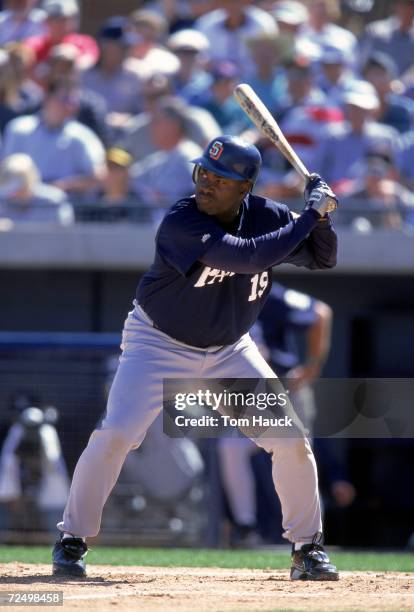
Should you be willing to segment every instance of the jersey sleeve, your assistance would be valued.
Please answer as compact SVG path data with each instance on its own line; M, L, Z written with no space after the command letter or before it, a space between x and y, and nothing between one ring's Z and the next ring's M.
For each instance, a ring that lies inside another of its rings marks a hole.
M281 263L287 262L312 268L334 267L336 261L335 257L331 257L332 253L336 254L336 241L333 249L329 236L319 239L310 240L310 236L313 231L324 231L317 229L320 217L313 209L306 210L299 216L294 218L286 207L282 207L282 213L276 230L273 222L273 231L253 238L243 238L227 233L210 218L193 208L187 199L175 205L163 219L156 238L157 251L165 260L184 276L198 260L205 265L225 271L243 274L256 274ZM319 256L318 247L326 247L323 256ZM332 233L329 227L324 230L326 235Z
M254 238L240 238L229 234L225 234L213 243L201 258L203 264L226 271L244 274L253 274L258 273L283 262L292 252L296 250L318 224L319 214L310 208L297 218L286 217L286 225L274 231ZM312 257L309 252L309 257L297 265L305 265L311 261Z
M284 263L290 263L297 266L302 266L311 269L322 269L335 267L337 259L337 235L332 224L332 220L328 217L325 221L318 221L307 239L302 242L284 259Z
M160 255L184 277L196 261L200 260L213 243L223 238L225 232L205 215L201 215L185 206L179 204L169 211L162 221L156 237L156 247Z

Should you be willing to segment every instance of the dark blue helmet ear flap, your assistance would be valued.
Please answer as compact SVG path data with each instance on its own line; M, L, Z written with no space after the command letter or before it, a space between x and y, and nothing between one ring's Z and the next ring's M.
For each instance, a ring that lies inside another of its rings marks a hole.
M237 137L229 136L221 136L211 141L207 146L202 156L191 161L196 165L193 174L193 180L197 180L197 165L220 176L237 180L249 180L254 185L260 170L262 161L260 153L255 146Z

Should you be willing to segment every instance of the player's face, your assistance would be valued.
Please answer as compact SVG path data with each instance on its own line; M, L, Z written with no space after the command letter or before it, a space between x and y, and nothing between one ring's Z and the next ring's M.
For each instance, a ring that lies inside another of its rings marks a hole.
M196 187L195 191L197 206L199 210L209 215L215 216L220 220L224 222L230 222L236 217L242 200L250 189L250 182L231 179L219 176L199 166L196 175Z

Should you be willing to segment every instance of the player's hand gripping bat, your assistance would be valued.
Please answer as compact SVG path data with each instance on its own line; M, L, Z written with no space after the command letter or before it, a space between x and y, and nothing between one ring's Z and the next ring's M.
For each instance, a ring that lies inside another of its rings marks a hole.
M238 84L234 91L234 96L240 106L249 117L259 130L263 134L277 147L282 154L291 164L305 181L308 182L313 177L290 145L276 121L270 112L251 87L247 84ZM337 201L333 194L328 197L326 212L332 212L337 206Z

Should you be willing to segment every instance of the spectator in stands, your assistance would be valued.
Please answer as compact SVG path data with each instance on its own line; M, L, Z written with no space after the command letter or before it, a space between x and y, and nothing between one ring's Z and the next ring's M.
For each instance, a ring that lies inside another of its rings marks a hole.
M326 95L315 86L314 74L310 63L302 58L295 58L286 65L287 90L275 112L276 117L289 140L293 145L305 164L313 168L315 156L324 133L325 124L342 119L342 115L335 109L331 110L326 104ZM259 144L263 159L263 167L259 179L260 189L263 194L269 197L278 199L283 197L287 198L296 196L304 189L301 181L296 172L290 172L291 167L273 146L265 139L260 139Z
M73 45L69 43L61 43L52 47L46 61L42 63L42 70L35 75L36 83L40 90L46 89L48 83L62 78L69 78L73 76L75 71L75 65L77 71L77 61L79 54L78 49ZM29 47L24 46L25 51L33 58L33 53Z
M133 194L130 183L130 169L133 162L132 156L126 151L117 147L112 147L106 151L106 174L103 186L105 186L101 195L102 204L114 206L131 204L137 202L137 198Z
M11 43L8 45L9 51L0 48L0 130L2 134L5 127L9 121L21 115L30 114L39 110L42 101L43 95L41 88L28 78L26 69L28 57L26 49L17 43Z
M281 35L290 35L290 37L295 37L301 27L307 23L309 19L309 13L307 7L302 2L294 0L280 0L273 4L271 10L273 17L276 19Z
M105 99L108 111L108 122L112 125L119 125L125 122L130 116L138 113L142 108L142 82L136 73L125 67L124 63L133 41L133 35L127 31L127 18L119 16L110 18L104 22L99 32L98 37L101 55L97 64L82 74L82 85L86 88L95 92Z
M3 225L5 219L15 224L30 222L51 223L58 225L68 225L74 222L73 207L68 203L66 194L60 189L42 183L37 169L31 158L25 154L14 154L3 159L0 165L0 220Z
M413 162L414 156L414 131L410 131L402 136L399 140L397 148L396 159L396 166L400 176L400 182L412 191L414 191L414 166Z
M155 108L161 98L172 95L172 83L171 78L169 78L164 74L154 74L145 80L143 90L143 112L138 117L146 113L151 113Z
M147 79L155 74L164 74L168 77L174 75L178 72L180 65L179 59L160 42L165 38L167 31L167 23L164 17L151 10L141 9L132 13L129 18L129 26L134 36L135 40L129 51L129 57L126 62L128 69L136 71L138 75L143 79Z
M97 93L85 87L79 88L79 103L76 118L79 122L85 125L93 131L105 145L109 142L109 129L106 122L107 106L103 97ZM47 89L47 84L55 82L63 78L78 84L80 77L80 70L78 65L79 51L75 46L69 43L63 43L52 48L47 63L47 70L44 85Z
M305 105L292 108L290 112L286 113L280 123L283 132L305 165L310 168L316 167L319 151L321 146L328 134L343 122L344 116L343 111L333 106L323 105ZM303 189L303 182L297 172L291 168L290 164L271 146L263 140L261 145L264 164L258 183L261 193L273 199L296 198L302 195Z
M319 45L304 37L299 36L301 29L309 22L309 12L306 6L302 2L294 0L280 0L273 5L270 10L277 23L279 31L279 39L286 47L294 50L294 53L300 56L309 58L311 60L318 60L320 54Z
M167 21L169 25L169 32L175 32L187 28L193 27L195 20L206 13L214 9L216 4L216 0L151 0L148 3L150 9L162 15Z
M130 153L135 161L141 160L148 155L156 151L156 145L152 138L151 124L155 121L154 115L159 105L166 98L166 92L168 89L168 81L164 75L160 75L149 80L152 84L149 94L151 98L148 102L148 104L144 103L148 110L131 119L126 125L123 135L118 144ZM210 113L204 109L190 105L186 105L187 123L188 137L202 148L206 146L208 142L221 133L220 127ZM184 100L181 104L185 105ZM159 85L160 89L156 90Z
M79 195L89 193L96 188L102 176L104 164L104 150L99 140L92 131L72 118L77 114L79 99L79 90L72 82L61 81L49 85L40 114L19 117L10 122L6 127L2 153L4 157L16 153L26 153L31 157L38 168L43 182L54 185L72 194Z
M380 51L375 51L368 57L363 70L364 77L375 87L379 100L379 107L377 115L377 120L391 126L400 132L406 132L413 128L414 118L414 101L400 93L397 94L393 92L393 81L397 76L397 66L390 56Z
M206 71L202 60L209 47L209 43L207 39L202 33L195 30L185 29L174 33L168 38L167 43L168 48L177 56L180 62L180 66L178 72L173 76L171 81L173 93L191 104L194 97L199 95L211 82L211 75Z
M398 75L402 75L409 70L413 63L414 53L414 0L397 0L389 4L392 6L393 14L389 17L383 20L372 22L367 25L361 42L360 55L361 65L363 66L369 56L374 51L381 51L390 55L393 59L397 66Z
M279 106L284 95L286 94L287 82L285 70L280 65L282 60L287 60L291 52L291 47L289 43L286 39L282 40L280 35L275 33L271 34L262 34L252 37L246 41L251 53L254 66L254 70L247 80L260 98L269 109L274 110Z
M36 65L35 73L42 80L44 69L44 63L48 58L51 48L56 45L63 43L69 43L75 46L79 51L79 63L84 70L97 62L99 51L95 39L90 36L78 33L79 19L79 7L76 0L46 0L43 7L47 14L46 25L47 30L45 34L28 38L25 40L25 44L33 51L35 58Z
M341 13L339 0L304 0L304 4L308 8L309 14L309 20L300 29L296 43L298 52L308 50L313 46L316 55L310 59L318 60L318 47L320 51L324 46L333 44L343 50L349 63L356 59L357 49L357 41L355 36L349 31L339 26L335 23L340 17Z
M274 18L264 11L252 5L251 0L221 0L216 3L217 9L206 14L196 21L195 27L205 34L210 43L209 58L214 61L219 60L231 61L237 65L242 76L250 74L253 68L251 54L246 43L247 39L262 33L272 34L278 31Z
M222 60L213 64L211 68L211 73L212 81L206 89L197 96L193 97L193 104L200 106L206 110L212 115L219 125L223 133L233 134L237 135L251 126L251 122L247 119L246 115L234 99L233 92L238 80L239 71L236 65L230 62Z
M414 218L414 197L409 190L404 187L396 180L397 173L391 160L385 156L377 155L368 155L364 163L360 164L360 177L353 180L345 186L340 197L343 204L343 212L345 217L348 203L352 205L355 200L357 204L363 202L363 210L358 210L358 219L362 218L367 219L372 227L382 227L396 229L402 227L405 217ZM355 208L352 213L355 217Z
M157 150L132 166L131 175L133 188L141 203L154 208L164 208L170 206L172 202L189 195L193 192L193 188L191 160L200 155L202 150L196 143L188 139L187 123L188 117L186 106L179 100L173 99L165 99L160 101L159 105L154 113L150 128L152 140Z
M286 92L275 112L277 119L280 121L286 117L294 108L308 106L319 106L325 104L326 97L322 90L317 86L310 62L304 58L297 56L288 62L286 66L287 87Z
M326 94L328 102L336 106L341 106L343 101L343 96L346 91L351 88L357 78L354 73L349 64L348 58L343 49L332 45L326 45L321 49L320 66L317 82L321 90Z
M343 185L358 176L360 161L365 159L368 151L388 156L392 159L395 153L398 136L398 132L389 126L374 121L373 117L379 106L379 99L372 85L364 82L357 82L354 87L345 93L343 99L347 121L331 125L327 135L321 141L321 145L315 158L313 168L340 192Z
M43 92L41 87L33 78L32 72L33 60L33 53L24 43L16 42L9 42L3 48L8 52L13 75L16 82L24 98L33 103L39 104L43 98Z
M400 80L397 81L398 86L403 94L413 100L414 100L414 62L412 65Z
M52 48L48 57L47 66L47 70L45 74L45 84L48 82L52 82L60 78L71 78L76 74L79 69L77 64L79 56L79 51L75 46L69 43L61 43Z
M34 8L37 3L37 0L8 0L4 3L6 7L0 13L0 45L2 46L9 42L21 41L29 37L40 35L45 32L45 26L44 24L46 15L44 11L38 8Z

